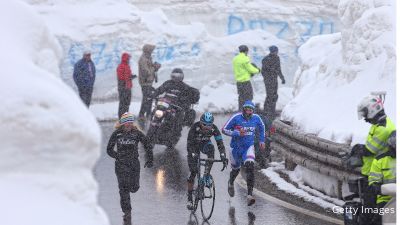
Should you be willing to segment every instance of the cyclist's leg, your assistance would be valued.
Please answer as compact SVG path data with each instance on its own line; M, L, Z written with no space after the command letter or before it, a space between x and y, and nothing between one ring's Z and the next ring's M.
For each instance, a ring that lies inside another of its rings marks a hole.
M232 169L230 173L230 174L229 182L232 186L234 181L238 175L239 174L242 160L239 149L234 149L233 147L230 152L230 157L231 167Z
M210 140L203 148L203 153L206 154L209 159L214 159L214 156L215 150L214 146ZM213 162L206 162L206 164L204 174L210 174L210 172L212 168Z
M188 201L192 201L192 197L194 181L198 171L197 166L197 161L195 158L194 159L190 153L189 153L187 157L188 164L190 172L190 174L187 180L187 188L188 194L187 192L188 200Z
M244 165L246 170L247 182L248 195L252 195L253 194L254 180L254 160L255 158L254 147L252 144L243 155Z

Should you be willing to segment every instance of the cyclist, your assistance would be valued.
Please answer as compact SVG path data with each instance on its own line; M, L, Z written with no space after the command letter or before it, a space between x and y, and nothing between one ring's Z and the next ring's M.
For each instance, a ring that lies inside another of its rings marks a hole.
M206 154L209 158L213 159L215 150L213 145L211 141L211 137L214 136L214 138L217 143L218 149L220 153L220 158L223 162L225 168L228 161L226 157L225 149L221 134L217 126L213 124L214 120L213 116L210 112L206 112L201 116L200 120L192 125L188 133L187 146L188 155L187 155L189 170L190 168L190 175L187 181L188 187L188 191L187 195L188 197L187 208L192 211L193 203L192 195L193 189L193 185L196 174L200 171L197 171L197 162L200 152ZM205 174L204 178L206 186L210 185L212 181L209 176L212 166L212 162L207 162L206 167L204 172Z
M117 177L120 196L120 202L122 210L124 214L123 217L124 225L131 225L131 213L130 192L134 193L139 190L140 170L140 163L138 159L138 145L140 141L144 145L146 152L146 158L147 160L144 166L149 168L153 166L153 152L152 154L150 143L142 132L138 130L134 123L134 118L132 114L127 112L122 115L116 130L112 133L107 146L107 152L109 156L115 159L115 172ZM117 145L117 151L113 150L115 145Z
M248 206L252 205L256 202L253 196L254 176L254 162L255 158L254 147L254 140L256 127L259 131L259 148L263 151L265 147L265 126L259 115L254 114L255 106L253 102L246 100L242 108L242 113L238 113L232 116L226 123L222 130L224 134L232 137L230 145L231 149L230 160L232 169L228 183L228 193L232 198L234 195L234 187L233 183L240 171L242 164L244 164L247 176L247 187L248 191L247 202Z

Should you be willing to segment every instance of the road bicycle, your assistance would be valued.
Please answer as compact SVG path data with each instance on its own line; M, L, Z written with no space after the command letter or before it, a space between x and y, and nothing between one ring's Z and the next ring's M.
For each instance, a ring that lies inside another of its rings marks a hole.
M210 179L206 180L204 174L201 170L202 167L206 168L207 162L223 162L223 160L219 160L208 158L200 158L200 155L197 160L197 167L198 171L196 175L197 179L196 178L197 183L194 184L193 194L194 200L193 202L192 213L195 213L198 207L198 203L200 202L200 206L203 219L206 221L210 219L212 215L215 203L215 183L212 176L210 170L209 178ZM221 171L222 171L227 167L224 165Z

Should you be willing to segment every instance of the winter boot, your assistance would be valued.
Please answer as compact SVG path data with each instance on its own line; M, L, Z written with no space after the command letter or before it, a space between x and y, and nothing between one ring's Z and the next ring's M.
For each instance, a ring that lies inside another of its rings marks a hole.
M131 212L129 211L130 212L125 212L123 216L123 225L132 225L131 220Z
M255 203L255 199L252 195L248 195L247 198L247 205L250 206L254 204Z

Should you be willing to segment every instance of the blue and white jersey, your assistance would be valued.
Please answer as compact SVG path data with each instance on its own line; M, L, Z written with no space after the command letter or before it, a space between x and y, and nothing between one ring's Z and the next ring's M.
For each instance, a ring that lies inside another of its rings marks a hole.
M224 134L232 137L230 144L231 148L237 149L238 148L243 149L248 149L252 145L254 145L254 139L256 127L258 127L259 131L259 139L260 143L264 143L265 137L265 126L262 120L259 115L255 114L247 121L241 113L237 113L230 118L223 127L222 131ZM240 130L244 129L245 135L240 137Z

